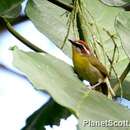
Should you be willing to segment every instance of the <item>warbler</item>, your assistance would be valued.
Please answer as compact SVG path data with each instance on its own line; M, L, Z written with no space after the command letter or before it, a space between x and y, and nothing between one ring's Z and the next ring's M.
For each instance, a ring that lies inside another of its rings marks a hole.
M78 77L82 80L88 80L92 87L90 88L94 88L99 91L102 91L103 94L107 95L111 93L112 96L115 96L115 94L112 88L111 87L110 82L108 80L108 72L106 68L95 56L86 42L81 40L76 40L74 41L69 39L69 40L72 44L72 58L74 66L74 70L78 75Z

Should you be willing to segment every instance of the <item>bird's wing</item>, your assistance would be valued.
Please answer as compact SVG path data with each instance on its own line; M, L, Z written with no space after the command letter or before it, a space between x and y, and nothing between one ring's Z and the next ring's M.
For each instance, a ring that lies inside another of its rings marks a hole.
M91 55L91 57L89 57L89 60L93 66L97 68L105 77L108 76L108 72L106 68L96 57Z

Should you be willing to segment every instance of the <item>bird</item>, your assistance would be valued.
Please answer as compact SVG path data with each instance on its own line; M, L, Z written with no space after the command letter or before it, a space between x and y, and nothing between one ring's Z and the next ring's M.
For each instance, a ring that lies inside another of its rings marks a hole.
M108 72L105 66L99 61L90 48L87 42L86 42L82 40L74 40L68 39L72 45L72 57L74 68L75 74L76 72L79 78L79 79L83 80L87 80L91 84L91 88L95 88L95 90L102 91L103 94L107 95L107 96L111 94L111 96L115 96L115 94L112 88L111 87L108 77Z

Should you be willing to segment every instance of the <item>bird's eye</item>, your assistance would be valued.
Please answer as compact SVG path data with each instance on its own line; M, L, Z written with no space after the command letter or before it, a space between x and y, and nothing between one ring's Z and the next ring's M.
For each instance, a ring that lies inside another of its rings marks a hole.
M84 49L83 45L79 44L77 44L76 47L77 51L81 53L82 51L83 53Z
M78 52L89 54L90 54L90 52L85 46L80 44L76 44L76 49L77 47Z
M77 42L76 47L78 47L80 49L84 49L83 45L82 45L78 43Z

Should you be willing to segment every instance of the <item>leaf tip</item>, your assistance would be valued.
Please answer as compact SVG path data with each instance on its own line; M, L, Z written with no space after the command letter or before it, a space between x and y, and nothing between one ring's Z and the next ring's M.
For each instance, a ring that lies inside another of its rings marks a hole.
M12 46L14 47L10 47L9 50L13 51L18 49L18 47L16 46Z

